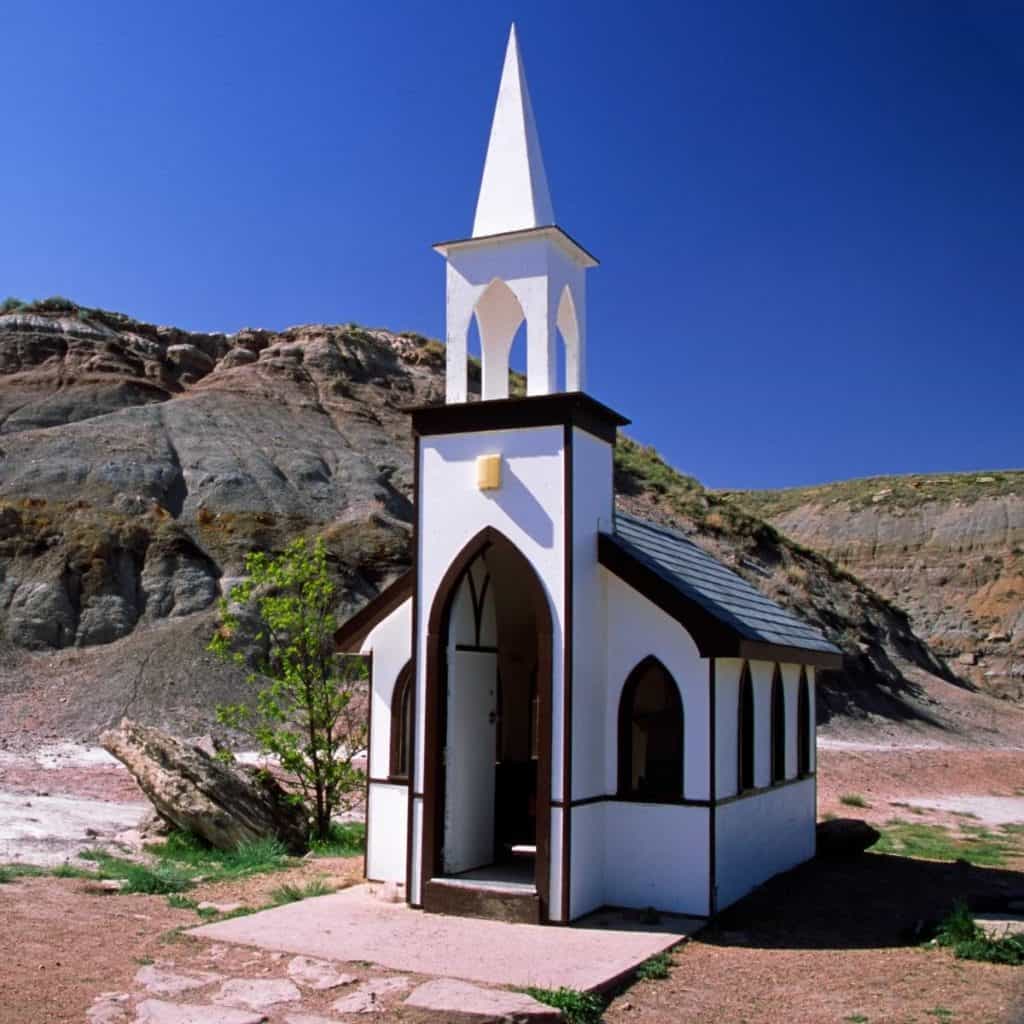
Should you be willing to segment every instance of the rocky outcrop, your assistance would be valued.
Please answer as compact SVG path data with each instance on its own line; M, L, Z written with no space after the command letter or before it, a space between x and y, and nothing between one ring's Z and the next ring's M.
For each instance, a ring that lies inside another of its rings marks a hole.
M728 496L772 522L780 531L829 557L908 612L913 628L969 682L978 688L1008 699L1024 702L1024 472L985 472L981 473L885 477L783 491L735 492Z
M410 564L412 459L407 407L443 400L443 347L421 337L348 326L309 325L280 332L246 329L231 335L193 333L141 323L119 314L83 309L61 300L0 314L0 643L23 656L0 658L0 716L24 730L48 727L87 739L127 714L189 733L207 729L216 703L238 700L246 690L239 670L212 664L202 650L212 631L215 601L242 572L244 556L253 548L279 548L298 533L324 537L339 587L341 619ZM827 558L800 546L756 516L667 467L655 455L626 439L618 447L616 480L622 507L681 528L764 591L813 621L848 655L842 676L823 677L819 710L823 716L877 713L894 719L919 715L905 702L931 677L954 683L956 675L923 641L904 611ZM478 384L478 367L471 366L471 387Z
M209 842L215 849L234 850L240 843L275 837L293 854L305 853L309 830L305 810L291 801L270 774L254 768L237 768L221 762L197 745L188 744L161 731L124 719L118 729L102 733L100 743L127 767L162 819Z

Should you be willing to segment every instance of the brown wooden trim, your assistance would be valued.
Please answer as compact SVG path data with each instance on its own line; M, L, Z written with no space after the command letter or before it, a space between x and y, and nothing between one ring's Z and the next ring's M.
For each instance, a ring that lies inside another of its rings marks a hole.
M717 855L716 816L717 785L716 770L717 742L716 661L713 657L709 662L708 680L709 684L709 798L711 802L708 822L709 838L709 881L708 914L713 917L717 911Z
M780 665L776 664L773 671L770 692L770 778L773 785L785 780L786 774L786 706L784 685ZM779 720L780 716L779 711L781 705L781 729ZM780 738L777 732L781 732L781 750L780 747Z
M440 874L443 830L445 776L442 755L445 733L447 660L445 652L450 612L456 589L464 574L475 559L491 546L502 546L515 561L517 577L526 584L537 624L539 720L536 859L536 883L540 920L548 921L550 865L552 670L552 615L546 594L536 572L519 549L498 530L490 526L479 531L463 548L448 567L434 594L427 622L425 679L425 733L421 859L421 887Z
M505 429L519 429L542 426L575 426L611 444L615 441L617 428L629 424L629 420L582 392L572 392L410 408L405 410L411 414L414 430L419 436L428 436Z
M372 777L368 779L369 784L374 785L382 785L397 786L405 788L409 788L409 782L408 778L388 776L389 777Z
M455 885L436 880L424 882L423 909L429 912L458 916L478 917L515 923L542 923L540 901L537 894L511 892L474 886Z
M369 811L370 801L370 771L372 751L373 701L373 688L374 684L373 671L373 652L367 657L368 677L367 739L367 756L364 797L365 821L363 865L363 878L367 879L368 863L368 854L370 842L370 815Z
M677 704L680 729L679 754L679 795L665 798L664 803L684 798L685 789L685 709L679 687L673 675L661 661L652 654L644 657L635 665L628 675L620 693L617 724L618 764L617 790L623 800L639 799L648 802L663 802L659 800L648 801L648 798L633 793L631 786L632 762L632 709L636 690L645 673L652 668L660 670L671 684Z
M843 666L843 655L786 645L780 645L740 638L736 654L724 655L754 660L801 664L835 670L841 670Z
M673 806L707 808L711 805L710 800L681 798L673 799L651 799L644 797L625 796L618 793L611 793L592 796L573 801L568 805L558 801L551 802L553 807L563 807L568 806L574 809L580 807L603 802L629 803L656 806Z
M376 625L394 611L411 596L415 587L415 572L411 568L399 576L335 630L334 638L335 650L342 653L357 653L368 635ZM415 527L413 541L415 546Z
M729 797L717 801L717 807L725 806L746 799L765 795L780 789L817 778L815 773L809 776L799 776L781 781L773 785L748 789Z
M756 787L756 765L757 751L756 732L757 712L751 673L749 663L745 661L741 668L738 685L736 722L737 754L737 796ZM749 721L744 713L748 695L750 708ZM747 774L749 764L749 785L745 785L744 779ZM749 752L746 748L749 731Z
M416 743L418 704L417 693L421 678L419 644L419 597L420 583L418 574L419 558L420 518L422 513L420 464L421 458L421 446L419 437L414 431L413 502L414 514L412 532L412 603L410 656L413 664L412 723L412 734L410 738L410 757L411 769L409 783L414 798L407 800L406 874L406 901L413 906L421 906L422 900L414 902L412 881L413 873L413 851L414 809L416 774Z
M572 802L573 681L574 625L573 621L574 571L573 543L574 539L573 521L574 505L573 426L567 422L563 428L563 649L562 684L563 717L562 726L562 800ZM561 921L566 924L570 921L571 873L571 810L562 810L561 870Z
M742 636L697 602L689 597L626 549L614 535L601 532L598 539L598 555L599 563L682 625L693 639L702 657L730 657L804 664L836 669L842 668L842 655L751 640Z
M413 770L411 759L411 734L415 727L415 722L412 716L412 690L415 686L414 660L410 658L398 673L392 692L390 707L390 745L388 753L389 777L396 779L403 779L407 781ZM410 701L409 714L409 736L402 736L405 723L402 708L406 698ZM405 747L405 772L397 756L400 745Z

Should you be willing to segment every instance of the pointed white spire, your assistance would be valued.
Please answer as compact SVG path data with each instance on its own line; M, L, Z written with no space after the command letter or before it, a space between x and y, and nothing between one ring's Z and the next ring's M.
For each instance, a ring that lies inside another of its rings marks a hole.
M519 52L514 22L511 28L489 141L472 233L476 237L527 229L554 224L554 215L522 62Z

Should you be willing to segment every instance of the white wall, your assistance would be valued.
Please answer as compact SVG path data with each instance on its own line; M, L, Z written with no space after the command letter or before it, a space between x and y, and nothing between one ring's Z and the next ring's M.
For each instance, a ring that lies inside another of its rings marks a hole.
M367 813L369 826L368 833L366 873L368 878L375 881L390 881L406 883L408 788L402 785L379 783L370 783Z
M605 701L605 793L614 794L617 789L618 708L623 687L631 670L646 656L654 655L665 665L679 686L684 712L684 798L694 800L709 799L710 774L709 767L709 668L707 660L701 658L691 637L677 622L607 570L602 569L607 601L606 655L607 689Z
M755 787L760 788L771 785L771 688L775 665L773 662L749 661L754 700L755 734L755 772L754 777Z
M371 688L372 712L370 746L368 761L368 773L371 778L386 778L389 774L391 719L391 703L398 674L411 657L411 626L412 602L411 598L401 604L369 633L360 652L373 654Z
M722 910L774 875L793 867L814 856L816 816L814 779L807 779L720 806L716 811L716 857L717 909Z
M703 916L708 914L709 878L708 810L704 808L624 802L608 802L603 805L605 820L605 902L614 906L641 908L652 906L659 910Z
M716 797L720 799L736 794L738 787L738 718L739 681L744 661L738 659L716 658L715 662L716 766Z
M571 838L570 892L570 918L575 919L608 903L606 896L605 817L606 804L601 801L572 809Z
M563 427L557 426L424 437L420 443L420 491L417 558L419 595L418 664L426 664L426 629L437 588L452 561L484 526L495 527L514 544L534 568L547 594L553 627L552 667L553 681L552 734L553 799L561 800L562 728L562 649L564 572ZM502 455L502 486L494 491L479 491L476 486L475 459L480 454ZM417 677L417 710L414 774L416 791L423 792L425 679ZM552 820L552 876L558 868L554 840L558 833L554 814ZM420 902L418 876L411 896L414 903ZM557 888L551 888L552 906L557 906L560 899ZM414 833L414 846L419 850L420 835ZM420 821L419 811L414 808L414 820Z
M607 760L605 718L607 704L605 646L601 639L607 632L606 590L597 558L598 531L612 529L612 449L610 445L581 430L573 428L573 632L573 717L572 778L573 800L605 794L605 767Z

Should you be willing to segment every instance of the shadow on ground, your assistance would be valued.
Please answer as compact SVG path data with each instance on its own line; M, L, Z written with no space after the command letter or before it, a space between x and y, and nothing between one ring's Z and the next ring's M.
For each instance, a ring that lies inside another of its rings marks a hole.
M700 941L711 945L784 949L863 949L916 945L930 937L957 900L964 900L974 912L1005 911L1009 900L1024 900L1024 871L974 867L963 862L947 863L867 853L849 858L812 861L778 877L727 910L700 934Z

